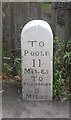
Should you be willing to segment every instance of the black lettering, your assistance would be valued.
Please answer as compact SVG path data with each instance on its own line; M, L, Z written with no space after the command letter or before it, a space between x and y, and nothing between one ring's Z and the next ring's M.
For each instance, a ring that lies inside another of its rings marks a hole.
M41 60L39 58L39 67L41 67Z
M32 64L33 67L35 67L35 59L33 59Z
M35 74L37 74L37 70L35 68Z
M35 67L36 65L36 60L34 58L32 61L32 66ZM39 58L38 63L38 67L41 67L41 60Z
M39 77L39 81L43 81L43 78L41 77Z
M26 94L26 98L30 98L31 100L31 94Z
M30 42L32 47L33 47L35 42L36 43L38 42L36 41L28 41L29 44Z
M23 84L26 86L26 85L25 81Z
M39 93L39 89L35 89L35 93L38 94Z
M35 55L38 56L39 56L39 52L35 52Z
M28 52L26 49L24 52L24 56L25 56L29 53Z
M49 54L49 52L47 50L45 53L45 56L48 56Z
M30 56L34 56L34 52L29 53L32 55Z
M31 76L31 77L35 82L35 79L38 77L36 76Z
M44 56L43 52L41 50L40 55L43 56Z
M47 73L50 71L46 70L45 74L49 74Z
M43 47L44 46L44 42L42 41L40 41L39 44L40 47Z
M34 100L35 98L38 99L40 98L36 95L31 96L33 97Z
M28 73L30 74L31 70L29 69L24 69L24 72L25 74Z
M44 74L44 70L42 68L41 73L42 74Z

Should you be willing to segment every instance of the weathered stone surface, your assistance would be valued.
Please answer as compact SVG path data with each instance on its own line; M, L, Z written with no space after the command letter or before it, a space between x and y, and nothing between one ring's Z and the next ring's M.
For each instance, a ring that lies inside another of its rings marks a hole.
M25 25L25 26L22 31L21 38L21 47L22 63L22 87L23 99L26 100L52 100L52 95L53 89L52 91L53 73L53 42L53 36L52 31L48 23L44 21L40 20L34 20L29 22Z

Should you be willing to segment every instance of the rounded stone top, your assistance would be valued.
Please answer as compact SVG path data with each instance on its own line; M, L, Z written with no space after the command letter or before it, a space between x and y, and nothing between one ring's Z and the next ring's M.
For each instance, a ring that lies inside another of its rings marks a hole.
M30 21L23 27L22 32L22 36L24 32L25 32L32 27L36 27L36 28L40 27L49 31L51 35L52 36L53 36L52 31L50 26L46 21L42 20L34 20Z

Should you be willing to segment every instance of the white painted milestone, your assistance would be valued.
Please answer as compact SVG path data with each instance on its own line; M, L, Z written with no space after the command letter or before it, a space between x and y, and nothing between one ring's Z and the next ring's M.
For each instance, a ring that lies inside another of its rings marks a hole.
M22 90L23 100L52 100L52 96L53 90L52 91L53 83L53 34L50 25L46 22L42 20L34 20L29 22L28 22L23 29L21 35L21 49L22 61L21 59L22 65Z

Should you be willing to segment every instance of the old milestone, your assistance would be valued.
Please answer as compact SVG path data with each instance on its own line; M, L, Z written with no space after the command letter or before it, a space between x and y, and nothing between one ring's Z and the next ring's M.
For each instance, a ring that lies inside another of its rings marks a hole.
M26 24L22 30L21 37L21 46L22 68L22 90L23 100L52 100L53 86L53 34L50 25L46 22L42 20L32 20Z

